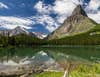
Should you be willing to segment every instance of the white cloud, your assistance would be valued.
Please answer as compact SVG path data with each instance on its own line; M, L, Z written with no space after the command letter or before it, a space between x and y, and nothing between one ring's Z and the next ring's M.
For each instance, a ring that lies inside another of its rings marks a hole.
M56 18L56 22L60 23L58 24L60 25L64 22L67 17L66 15L58 15Z
M45 28L51 32L61 25L68 16L70 16L72 12L76 6L77 5L81 3L77 0L57 0L55 1L53 6L49 5L45 5L42 1L39 1L34 7L38 12L40 15L37 16L32 19L35 20L36 23L39 23L45 25ZM50 17L50 16L48 15L52 13L57 14L57 17L55 18Z
M9 17L5 16L0 16L0 28L13 29L18 26L24 27L24 28L29 29L32 28L28 25L32 24L32 21L28 19L24 18L15 17L7 16Z
M42 12L40 11L44 10L43 7L43 3L44 2L40 1L33 7L36 8L38 12Z
M81 4L82 4L83 0L55 0L54 5L49 5L51 4L46 5L46 4L42 2L44 1L38 1L34 7L39 13L43 14L47 13L47 14L51 12L51 11L59 14L69 14L67 15L71 14L71 13L76 6L76 5Z
M44 25L46 29L50 31L51 32L61 25L64 21L68 17L72 14L73 10L75 9L77 5L81 4L82 5L84 1L85 0L55 0L54 5L53 6L44 4L42 1L40 1L33 7L38 10L39 15L33 18L36 20L36 23L39 23ZM98 10L97 11L98 7L100 7L100 0L91 0L89 4L86 8L87 9L86 12L87 12L89 17L97 22L99 22L100 20L99 16L100 18L100 12ZM88 11L92 9L93 10L97 10L96 13L97 12L99 13L93 14L89 14ZM52 13L55 14L56 14L58 15L54 18L53 18L48 15Z
M58 25L61 25L67 17L69 17L72 13L75 8L78 4L82 4L82 2L78 0L56 0L54 4L53 10L55 10L53 11L59 15L56 17L57 22L61 24Z
M100 10L97 8L100 8L100 0L91 0L89 4L86 8L87 9L85 9L89 17L94 20L98 23L100 23Z
M63 23L66 18L67 20L67 16L68 17L72 14L73 10L77 7L76 6L80 4L81 5L82 5L84 0L56 0L54 4L55 4L53 8L54 12L58 14L58 16L56 18L57 22L61 24Z
M34 7L39 13L43 14L47 13L46 14L50 13L51 9L52 6L50 5L46 6L42 1L39 1Z
M35 21L35 24L42 24L45 28L51 32L55 30L58 26L58 25L53 18L48 15L39 15L41 16L38 15L31 18L31 19Z
M0 3L0 8L3 8L8 9L9 7L5 4L1 2Z
M100 0L91 0L89 4L86 8L88 10L98 10L98 9L100 6Z
M53 31L61 25L67 17L71 15L73 11L78 4L82 4L82 2L84 0L81 0L81 2L78 1L80 0L55 0L54 5L50 5L50 4L47 5L41 1L38 1L34 7L38 12L37 15L29 18L14 17L8 16L9 17L5 16L0 16L0 26L3 28L12 29L18 26L21 26L25 28L30 29L31 27L30 25L32 24L34 27L34 24L42 24L47 30L51 32ZM88 14L89 17L99 23L100 23L100 10L99 12L98 7L100 7L100 0L91 0L91 1L87 7L86 6L86 10ZM0 2L0 8L7 8L5 9L9 8L8 6ZM92 9L92 10L96 10L96 13L95 14L91 13L88 12L88 11ZM50 13L56 14L58 15L54 18L48 15L50 14L52 14Z
M94 14L88 14L89 17L94 20L98 23L100 23L100 10L98 13Z
M61 15L66 14L66 15L70 15L75 7L76 5L70 0L56 0L54 4L56 5L53 7L53 8L55 12Z

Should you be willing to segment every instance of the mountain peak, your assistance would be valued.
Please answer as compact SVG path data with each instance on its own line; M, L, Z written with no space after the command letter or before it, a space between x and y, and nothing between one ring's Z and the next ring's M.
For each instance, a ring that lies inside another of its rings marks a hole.
M19 26L18 26L14 29L20 30L18 29L22 29L22 30L26 28Z
M28 33L28 32L24 27L18 26L13 30L20 31L22 31Z
M43 39L48 36L47 35L47 34L42 33L38 32L31 32L38 37L39 39Z
M72 15L67 18L62 25L63 26L61 26L54 31L54 32L49 35L48 35L47 39L51 40L52 39L58 39L63 38L68 36L72 36L78 34L83 33L88 31L96 25L93 23L94 22L90 20L92 19L88 18L88 17L81 5L78 5L73 12Z
M82 15L87 16L86 12L84 10L81 5L77 5L77 6L72 13L72 17L74 15Z

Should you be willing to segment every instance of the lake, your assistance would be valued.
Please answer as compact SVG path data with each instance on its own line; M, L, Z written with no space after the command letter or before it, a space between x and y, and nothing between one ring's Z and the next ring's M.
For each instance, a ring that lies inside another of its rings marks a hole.
M0 65L3 67L0 67L0 71L1 73L3 69L8 70L12 68L12 70L16 72L16 70L13 70L16 67L23 66L24 70L27 69L28 69L26 72L29 71L29 70L29 68L34 66L35 69L38 69L36 68L40 69L36 71L41 72L40 70L42 69L49 70L59 71L63 71L64 70L62 66L61 68L61 65L66 64L66 61L68 65L69 61L72 65L72 63L81 64L79 63L83 64L87 64L92 65L92 63L100 63L100 46L74 46L54 47L43 46L41 47L35 47L31 48L25 47L21 48L13 47L4 48L0 48ZM31 66L29 67L26 68L26 66ZM10 66L11 68L10 68L6 66ZM22 72L21 70L20 74ZM25 69L24 67L25 66ZM41 69L40 68L41 66Z

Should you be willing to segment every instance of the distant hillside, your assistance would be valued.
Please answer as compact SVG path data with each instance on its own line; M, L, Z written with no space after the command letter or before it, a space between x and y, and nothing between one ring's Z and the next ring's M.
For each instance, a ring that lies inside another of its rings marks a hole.
M7 30L0 30L0 44L1 48L3 46L30 46L37 45L41 45L42 41L43 40L39 39L38 35L31 32L28 32L25 28L21 27L16 27L15 29Z
M86 32L74 35L70 36L67 36L63 38L59 39L50 40L48 43L54 45L100 45L100 26L98 23L95 27L90 30Z

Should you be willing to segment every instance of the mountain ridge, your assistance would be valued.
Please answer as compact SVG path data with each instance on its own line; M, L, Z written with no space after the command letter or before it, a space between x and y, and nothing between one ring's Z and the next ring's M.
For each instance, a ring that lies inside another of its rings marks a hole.
M62 38L66 36L70 36L85 32L86 32L95 26L97 26L95 24L97 23L94 24L93 20L90 19L87 15L83 9L81 5L78 5L74 10L71 16L70 16L66 19L62 25L63 26L61 26L58 28L53 32L49 35L48 35L47 39L51 40L54 39L58 39Z
M5 30L0 30L0 35L5 36L10 36L8 37L15 36L20 34L24 34L28 35L29 33L25 28L21 27L17 26L19 27L13 28L15 29L11 29L7 30L9 29Z
M26 29L23 27L17 26L19 27L13 28L15 29L11 29L7 30L9 29L5 30L0 30L0 35L8 37L9 35L9 37L16 36L22 34L28 35L39 38L40 39L44 39L42 38L46 37L46 34L41 33L37 32L30 32Z

